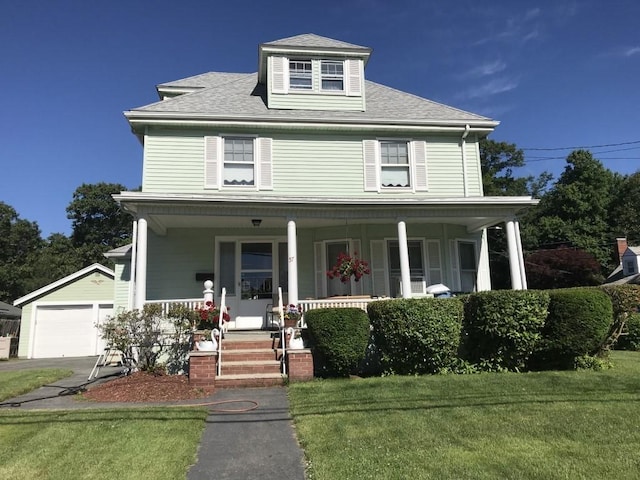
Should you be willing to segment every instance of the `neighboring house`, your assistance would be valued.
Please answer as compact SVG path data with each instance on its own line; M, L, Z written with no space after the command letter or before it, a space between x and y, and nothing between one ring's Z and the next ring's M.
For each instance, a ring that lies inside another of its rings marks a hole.
M129 124L143 146L142 190L113 196L135 218L133 247L109 253L116 264L116 308L140 308L147 302L202 298L203 280L212 279L217 299L224 287L236 328L260 328L265 322L265 310L281 286L289 303L338 296L413 296L432 284L444 283L455 292L491 289L486 228L506 222L513 289L527 288L516 213L537 202L529 197L483 197L478 140L492 132L499 122L410 94L364 79L372 49L307 33L259 45L257 73L230 73L210 72L156 86L161 101L124 112ZM357 254L369 262L372 271L359 282L327 278L326 273L341 253Z
M105 341L100 337L97 325L113 312L114 282L114 272L108 268L96 263L37 290L16 300L13 304L22 308L22 315L18 356L27 358L76 357L98 355L104 351Z
M628 246L627 238L617 238L616 241L618 255L620 263L606 279L605 284L640 284L640 246Z

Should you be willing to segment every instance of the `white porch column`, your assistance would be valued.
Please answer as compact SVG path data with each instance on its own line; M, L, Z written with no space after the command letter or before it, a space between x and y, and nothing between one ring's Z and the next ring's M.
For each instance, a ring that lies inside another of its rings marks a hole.
M489 253L487 228L482 230L482 234L480 246L480 252L478 262L478 269L476 285L477 291L486 291L491 290L491 281L490 270Z
M138 218L137 241L136 269L135 288L135 309L141 310L144 306L146 299L147 256L147 221L145 217Z
M517 290L523 289L517 243L515 224L515 220L511 218L505 221L507 238L509 261L512 289Z
M514 224L517 244L519 264L520 268L521 280L522 288L526 290L528 288L527 283L525 266L523 250L521 239L519 224L519 221L515 220Z
M402 293L403 298L412 298L411 284L409 260L406 226L405 221L398 221L398 235L400 267L401 271Z
M298 284L297 239L296 224L294 220L289 220L287 224L287 237L288 271L288 304L298 305Z

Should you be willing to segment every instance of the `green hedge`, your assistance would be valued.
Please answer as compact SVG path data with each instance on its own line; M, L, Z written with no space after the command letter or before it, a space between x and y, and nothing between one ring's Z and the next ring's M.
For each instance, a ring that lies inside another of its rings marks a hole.
M534 351L541 337L541 332L545 322L550 297L545 291L498 290L474 293L466 299L462 353L464 359L475 364L482 370L520 370L524 369L530 356Z
M368 305L368 313L373 329L373 337L376 349L380 353L382 368L388 373L409 374L435 373L454 368L457 363L457 355L459 344L463 313L462 303L456 299L430 299L397 299L372 302Z
M543 330L543 338L535 359L532 365L538 369L561 368L574 368L576 359L583 356L597 354L605 341L612 323L613 313L612 303L609 296L599 288L572 288L549 291L550 300L549 309L549 314Z
M623 338L628 330L627 322L631 321L630 316L637 312L640 305L640 285L627 284L621 285L607 285L602 287L603 291L608 294L612 302L613 312L613 321L604 348L608 349L616 345L616 342L622 341L623 348L629 347Z
M627 317L625 327L622 334L619 338L615 348L623 350L640 351L640 314L634 313Z
M370 335L369 318L363 310L356 308L329 308L312 310L305 313L305 319L307 326L308 339L313 350L314 356L315 375L325 377L346 376L353 372L364 358Z

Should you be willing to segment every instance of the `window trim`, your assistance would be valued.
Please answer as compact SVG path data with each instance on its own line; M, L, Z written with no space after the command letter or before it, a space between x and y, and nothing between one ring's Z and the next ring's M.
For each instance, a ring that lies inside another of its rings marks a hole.
M469 244L473 247L475 263L476 263L475 267L473 271L475 276L474 281L474 287L473 292L477 292L478 286L479 262L479 255L478 242L472 239L457 238L455 241L455 259L457 267L457 273L458 279L457 279L460 291L462 291L462 275L463 271L461 263L460 252L460 244ZM464 272L470 272L470 269L464 269Z
M257 141L257 135L229 135L223 134L219 136L222 140L221 145L221 171L220 184L221 188L227 188L234 189L238 188L247 189L257 189L259 184L258 177L259 174L257 164L258 166L258 159L257 150L258 146ZM233 164L248 164L247 162L227 161L225 157L225 147L227 139L244 140L252 140L252 156L253 176L253 184L241 185L242 184L234 185L226 184L224 176L225 172L225 168L228 163Z
M302 92L313 92L313 63L314 63L312 59L292 58L288 59L289 77L288 81L289 85L289 91ZM292 63L308 64L310 68L308 75L304 72L298 72L292 73L293 71L291 67ZM309 86L294 85L292 82L292 78L301 78L310 80Z
M412 140L408 139L386 138L378 138L378 144L377 157L380 177L379 180L379 187L381 191L414 191L413 165L414 157L411 150ZM383 185L383 171L385 168L389 169L403 167L404 169L405 164L383 164L382 157L382 147L383 143L388 144L400 144L404 143L406 147L407 157L407 161L406 166L409 185L405 186L387 186Z
M345 93L346 91L345 84L346 80L345 75L345 60L322 59L318 62L319 64L320 86L320 92L325 93L329 92L334 93ZM323 65L340 65L342 68L342 74L328 73L323 73ZM342 84L342 89L327 89L323 88L323 82L326 80L331 81L340 80Z

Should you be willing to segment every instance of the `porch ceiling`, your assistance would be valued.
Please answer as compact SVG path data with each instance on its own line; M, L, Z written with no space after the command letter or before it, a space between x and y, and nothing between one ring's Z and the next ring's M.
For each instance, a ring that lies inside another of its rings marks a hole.
M244 198L215 196L190 197L145 194L140 192L124 192L114 197L125 209L137 217L145 216L154 232L161 234L172 228L246 228L256 231L270 229L285 229L289 219L295 220L298 228L322 227L364 224L386 224L404 220L409 224L422 223L442 223L462 225L471 231L498 224L514 216L522 209L538 203L529 197L492 197L458 198L365 199L357 198L284 198L248 196ZM253 226L252 219L261 219L259 227Z

